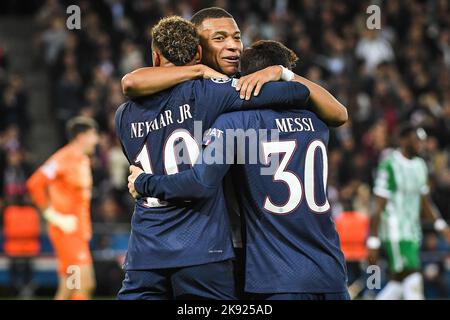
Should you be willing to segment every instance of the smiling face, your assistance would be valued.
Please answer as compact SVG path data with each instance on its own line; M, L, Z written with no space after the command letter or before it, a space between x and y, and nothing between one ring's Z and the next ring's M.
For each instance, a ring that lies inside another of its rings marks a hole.
M240 31L234 19L230 18L210 18L204 20L198 28L201 40L201 44L203 51L202 63L212 68L229 76L231 76L238 72L239 61L243 48Z

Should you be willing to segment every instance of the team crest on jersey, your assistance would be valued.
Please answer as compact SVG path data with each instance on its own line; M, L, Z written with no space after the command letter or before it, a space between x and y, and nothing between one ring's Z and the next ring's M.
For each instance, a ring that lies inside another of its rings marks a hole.
M232 78L211 78L212 81L216 83L226 83L232 80Z
M42 166L42 172L50 179L54 179L56 175L57 171L57 165L56 161L52 160L50 161L49 161Z

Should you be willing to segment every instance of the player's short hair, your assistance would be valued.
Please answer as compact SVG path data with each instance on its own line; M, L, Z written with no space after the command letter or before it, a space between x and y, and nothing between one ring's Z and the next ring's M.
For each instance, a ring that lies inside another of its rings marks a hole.
M410 134L417 131L417 128L414 126L410 124L406 124L402 126L399 131L399 137L402 138L408 137Z
M252 44L250 48L245 49L241 57L241 74L246 75L265 68L274 65L282 65L289 69L293 68L298 60L298 56L290 49L279 42L271 40L260 40Z
M80 133L83 133L92 129L94 129L98 131L98 126L97 122L93 119L88 117L82 116L78 116L69 120L66 125L66 132L67 138L70 142L71 141L77 137Z
M189 21L178 16L171 16L169 17L163 18L151 29L152 43L152 48L157 48L166 59L177 66L185 65L193 60L196 54L200 40L195 25Z
M423 129L425 128L415 126L410 124L406 124L399 129L398 134L400 139L406 138L410 136L413 132L420 140L425 140L427 137L427 132Z
M204 20L208 19L229 18L234 19L234 18L230 13L223 9L218 7L208 7L210 8L205 8L197 12L192 16L191 21L195 26L200 26Z

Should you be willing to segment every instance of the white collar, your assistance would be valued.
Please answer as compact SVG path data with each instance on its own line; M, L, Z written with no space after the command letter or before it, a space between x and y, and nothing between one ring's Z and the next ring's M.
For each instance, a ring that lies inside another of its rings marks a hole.
M394 155L402 162L406 165L411 166L412 166L416 157L414 157L410 159L404 156L400 150L401 149L397 149L394 151Z

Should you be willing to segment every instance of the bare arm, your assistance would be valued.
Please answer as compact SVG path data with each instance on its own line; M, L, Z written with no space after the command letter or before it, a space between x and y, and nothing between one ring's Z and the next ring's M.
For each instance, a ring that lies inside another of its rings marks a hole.
M121 81L123 94L131 98L140 96L149 95L165 90L185 81L201 78L210 78L214 77L221 78L226 78L228 77L202 64L186 66L158 67L147 67L138 69L125 75Z
M376 196L376 202L375 209L372 216L371 215L370 226L370 235L373 236L378 237L378 232L379 224L381 216L382 213L385 208L387 201L387 199L379 196Z
M319 85L305 78L295 74L294 80L307 86L310 91L310 98L313 102L315 106L314 109L315 112L327 125L337 127L344 124L348 120L348 116L346 107L341 104L338 100L325 89Z
M368 252L368 260L371 265L376 265L378 258L380 244L380 240L378 238L378 231L381 215L387 203L387 199L376 195L376 205L370 221L370 228L369 237L367 242Z
M425 219L433 222L435 230L439 232L446 238L449 243L450 241L450 228L441 217L439 211L433 202L428 194L422 196L421 200L422 208L422 214Z
M431 199L429 195L424 195L421 197L422 213L423 217L427 220L433 222L441 217L439 213L438 210Z

